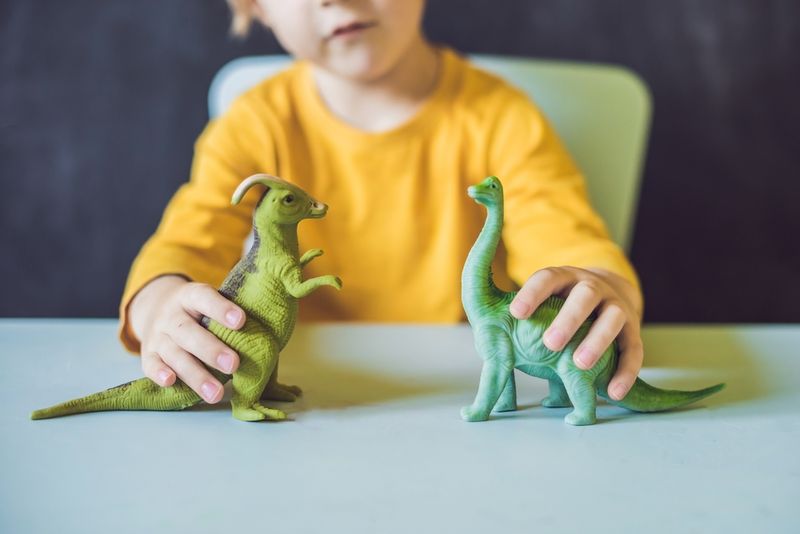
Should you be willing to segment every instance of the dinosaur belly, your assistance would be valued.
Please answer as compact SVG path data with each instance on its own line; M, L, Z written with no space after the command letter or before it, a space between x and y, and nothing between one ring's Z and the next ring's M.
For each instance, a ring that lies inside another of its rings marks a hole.
M538 322L530 320L525 320L515 321L512 331L510 333L515 352L515 364L519 369L521 365L536 366L546 366L550 367L555 365L559 358L561 352L553 352L544 345L542 338L544 326Z
M257 284L245 284L240 293L241 298L239 304L246 312L250 318L262 324L278 343L281 349L285 346L292 334L296 320L298 308L298 300L287 293L282 283L277 280L262 280Z

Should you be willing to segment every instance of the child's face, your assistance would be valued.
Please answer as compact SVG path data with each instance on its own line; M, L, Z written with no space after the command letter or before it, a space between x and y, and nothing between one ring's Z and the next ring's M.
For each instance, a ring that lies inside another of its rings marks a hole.
M318 66L343 77L364 81L377 79L391 69L421 38L421 21L426 0L257 0L256 16L272 30L283 47L296 58L309 60Z

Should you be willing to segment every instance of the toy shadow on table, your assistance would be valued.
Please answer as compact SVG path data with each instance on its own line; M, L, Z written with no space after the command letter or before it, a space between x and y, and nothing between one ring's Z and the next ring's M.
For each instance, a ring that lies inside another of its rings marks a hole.
M695 331L687 329L679 339L669 332L662 332L655 326L645 330L643 336L646 372L663 371L658 383L668 388L679 387L697 387L715 378L721 378L729 385L714 403L729 405L752 402L761 399L766 399L786 393L778 386L768 383L763 362L756 361L743 346L745 342L740 333L729 328L705 326ZM648 353L647 348L651 345L658 345L659 351Z
M289 412L301 412L321 410L339 410L380 405L412 399L460 394L467 390L467 382L425 375L423 369L418 376L398 376L387 370L371 369L354 362L347 362L350 355L326 351L325 347L312 340L295 339L290 350L287 351L285 369L281 374L302 385L306 393L298 404L284 408ZM374 362L386 357L379 350L362 349L364 354L374 353ZM363 360L363 354L359 354L359 360Z

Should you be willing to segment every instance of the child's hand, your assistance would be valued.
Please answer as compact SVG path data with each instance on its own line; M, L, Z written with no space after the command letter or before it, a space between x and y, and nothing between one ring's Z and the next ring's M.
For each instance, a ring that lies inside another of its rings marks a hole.
M239 365L239 356L197 321L204 315L232 329L239 329L245 323L245 314L240 308L226 299L215 289L209 285L190 282L181 277L171 275L157 278L144 287L131 302L129 309L130 326L141 343L141 361L144 374L156 383L165 387L174 384L176 375L208 403L217 403L223 397L223 387L199 361L230 375Z
M596 309L597 317L584 340L579 345L573 356L575 364L582 369L590 369L616 338L620 352L618 368L608 387L609 395L616 400L623 399L633 384L643 363L643 348L640 331L640 323L642 303L639 293L629 282L617 275L600 269L583 269L571 267L546 268L536 272L527 280L510 305L510 312L518 319L527 318L541 303L554 294L567 295L565 303L544 335L544 343L550 350L557 351L563 349L576 332L582 323Z

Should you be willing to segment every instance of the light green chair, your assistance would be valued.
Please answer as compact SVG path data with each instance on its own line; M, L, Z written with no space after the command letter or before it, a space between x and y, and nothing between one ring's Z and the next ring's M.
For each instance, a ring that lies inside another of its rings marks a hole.
M639 193L639 186L650 126L651 102L649 91L641 79L631 71L617 66L585 63L550 61L473 54L470 59L479 66L501 76L530 95L549 118L586 176L592 203L606 222L613 239L629 252ZM212 118L223 112L240 93L289 65L291 59L282 55L245 57L234 60L222 67L213 80L209 92L209 113Z

